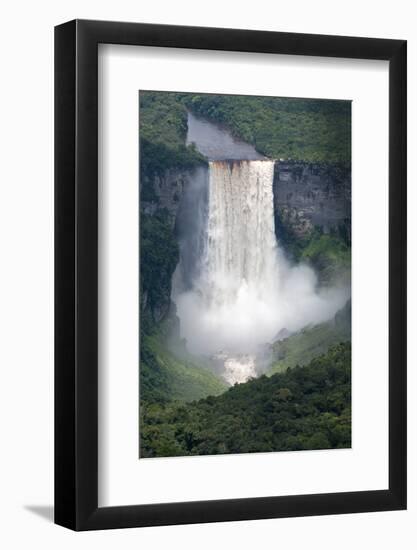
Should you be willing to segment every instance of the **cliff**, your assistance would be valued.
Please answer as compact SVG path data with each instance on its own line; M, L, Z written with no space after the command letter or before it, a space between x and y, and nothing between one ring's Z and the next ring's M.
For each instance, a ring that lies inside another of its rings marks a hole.
M174 227L178 211L184 198L186 195L185 191L193 188L194 182L199 181L207 172L207 167L203 166L199 166L188 170L169 169L161 174L155 174L151 176L146 176L140 186L140 197L141 195L140 208L142 213L150 215L154 215L158 210L164 210L168 213L173 227Z
M205 194L208 188L208 169L204 164L190 169L169 169L160 174L147 175L141 178L140 195L140 219L141 299L141 311L146 314L150 314L151 319L158 324L174 309L171 300L171 285L174 272L179 260L182 232L186 231L190 235L194 235L196 239L188 237L189 249L185 255L191 266L197 253L198 239L199 213L205 200ZM187 264L185 267L191 277L191 270Z
M351 230L351 173L350 168L337 164L324 164L290 161L276 161L273 186L274 192L274 207L276 231L278 240L301 239L309 238L315 228L319 228L323 233L336 232L350 242Z
M325 234L332 232L341 236L350 244L351 232L351 171L349 167L338 164L322 164L285 160L275 162L273 187L275 222L277 237L284 245L290 239L301 240L310 237L314 229L318 228ZM177 214L184 202L186 195L197 187L200 191L202 185L207 185L207 166L201 165L188 170L170 169L159 175L146 176L141 187L141 211L146 214L154 215L157 211L163 209L167 211L173 228L177 219ZM192 223L191 216L188 223Z

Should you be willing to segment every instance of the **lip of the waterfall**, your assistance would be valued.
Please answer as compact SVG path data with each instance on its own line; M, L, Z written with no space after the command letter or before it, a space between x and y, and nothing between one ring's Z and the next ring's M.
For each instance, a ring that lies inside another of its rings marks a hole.
M233 163L244 163L267 162L276 162L276 159L266 157L254 159L240 158L241 159L235 158L228 158L220 159L212 158L208 157L207 159L209 163L217 164L226 163L232 164Z
M261 159L222 159L208 160L209 168L214 170L219 169L228 171L230 174L236 170L240 171L243 167L247 167L248 170L250 166L258 163L263 164L268 164L272 166L272 171L276 161L273 159L263 158Z

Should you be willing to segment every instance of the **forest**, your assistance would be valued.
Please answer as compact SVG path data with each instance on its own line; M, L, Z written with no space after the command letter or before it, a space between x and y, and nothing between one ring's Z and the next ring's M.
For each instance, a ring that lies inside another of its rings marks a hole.
M225 126L237 137L255 146L258 151L268 157L279 159L284 158L313 162L350 163L351 151L351 111L350 102L330 100L304 100L300 99L206 94L200 95L169 92L142 92L140 96L141 108L141 142L146 152L143 156L142 168L145 172L162 170L168 166L188 166L204 160L194 149L184 147L187 124L187 109L200 116Z
M144 404L141 410L141 456L146 457L279 451L338 448L350 447L351 399L350 372L351 352L350 343L341 343L332 348L325 354L313 359L307 366L289 368L283 373L260 377L232 387L218 397L212 396L186 404L174 402L163 404Z
M168 456L338 448L350 447L351 398L350 393L350 303L330 320L306 327L271 344L271 362L261 376L230 387L203 357L189 353L186 341L180 337L179 319L171 297L173 276L180 257L176 215L160 206L160 191L155 184L164 185L166 173L180 174L191 173L196 167L208 165L207 160L193 145L186 145L188 111L227 128L233 135L250 143L262 154L274 159L289 158L308 163L350 165L350 104L346 102L239 96L142 91L139 96L140 108L140 368L140 457ZM326 286L350 273L350 237L338 226L325 233L318 226L301 238L277 226L281 245L292 262L309 264L315 271L320 285Z

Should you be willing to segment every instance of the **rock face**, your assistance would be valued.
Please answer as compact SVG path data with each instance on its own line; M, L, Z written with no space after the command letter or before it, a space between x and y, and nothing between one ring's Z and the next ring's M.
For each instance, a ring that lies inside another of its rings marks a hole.
M189 170L166 170L162 175L156 174L142 178L140 198L141 236L145 235L140 261L144 263L141 272L146 273L146 282L142 285L141 304L143 313L149 313L154 322L158 323L170 316L175 319L175 308L171 300L171 288L174 272L178 264L179 250L183 245L183 232L189 234L187 250L183 254L183 265L188 277L192 277L192 268L199 251L199 223L206 201L205 197L208 187L208 166L201 165ZM153 289L152 300L148 295L147 288ZM162 254L157 252L161 249L165 250Z
M204 177L207 172L206 166L202 166L190 171L184 170L167 170L161 175L155 175L152 177L146 177L143 185L146 189L146 194L142 192L142 184L141 187L141 211L146 214L154 215L157 210L165 209L169 214L174 226L186 189L192 189L194 182L199 181Z
M274 207L277 237L281 238L280 231L297 238L307 237L315 227L319 227L326 233L333 229L343 231L349 240L351 231L351 172L349 168L336 165L319 164L291 161L276 161L274 177Z
M292 161L275 161L273 189L274 195L274 208L276 224L300 238L307 236L315 226L322 227L324 234L343 225L350 236L351 218L351 169L337 165L316 164ZM166 209L171 216L173 227L184 199L185 190L193 189L196 185L201 186L201 182L208 182L207 167L202 166L190 171L167 170L162 176L156 175L146 183L147 187L152 186L152 196L150 201L148 197L141 200L141 208L144 213L152 215L159 209Z

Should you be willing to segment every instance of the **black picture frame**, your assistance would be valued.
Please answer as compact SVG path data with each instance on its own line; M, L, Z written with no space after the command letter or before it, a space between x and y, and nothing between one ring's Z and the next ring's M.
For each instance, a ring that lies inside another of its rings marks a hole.
M212 28L205 28L97 21L74 20L55 27L55 432L55 523L76 530L86 530L317 515L406 509L406 41ZM106 43L278 54L381 60L389 61L389 489L328 494L314 494L112 507L98 507L98 313L98 45Z

